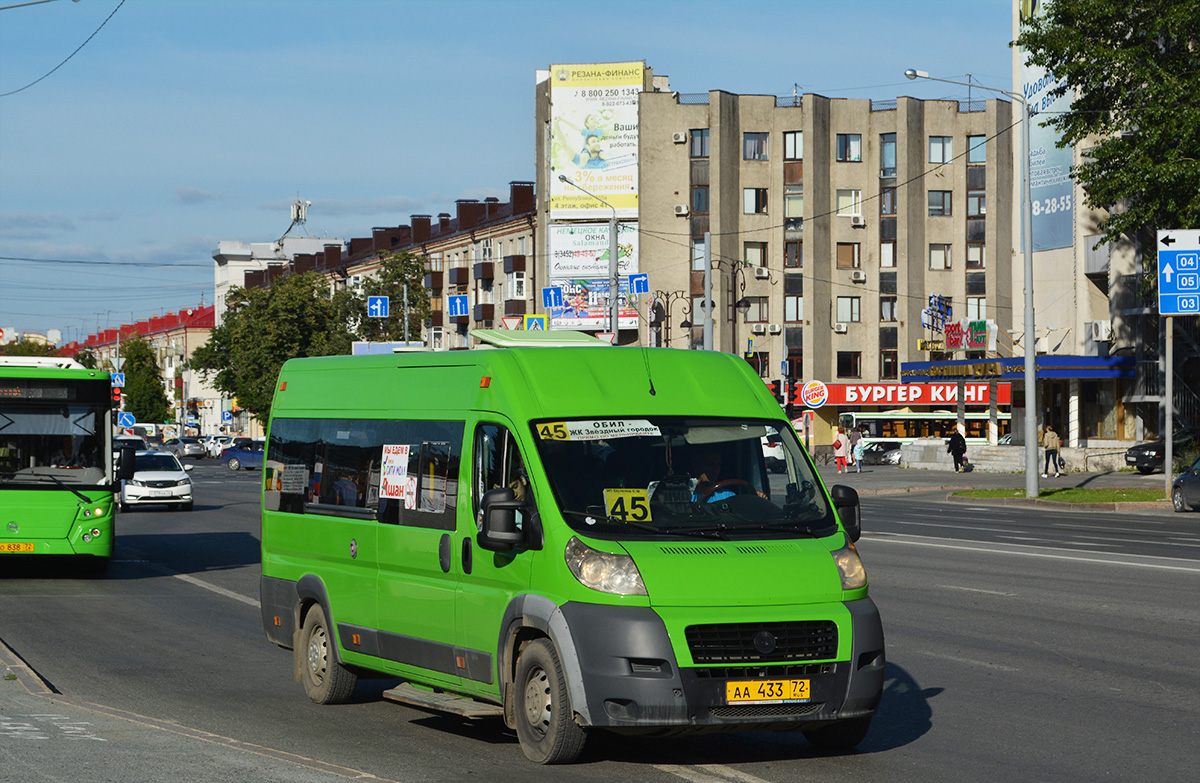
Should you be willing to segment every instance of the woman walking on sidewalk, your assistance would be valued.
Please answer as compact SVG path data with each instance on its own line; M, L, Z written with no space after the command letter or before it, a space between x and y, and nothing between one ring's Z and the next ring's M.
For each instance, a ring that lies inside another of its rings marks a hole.
M847 458L850 453L850 446L848 438L843 427L839 427L833 444L834 454L839 474L843 473L844 468L848 473Z
M1045 451L1045 464L1043 473L1041 475L1042 478L1047 478L1052 468L1054 478L1059 476L1058 458L1061 441L1058 435L1053 429L1051 425L1047 424L1045 430L1042 441Z

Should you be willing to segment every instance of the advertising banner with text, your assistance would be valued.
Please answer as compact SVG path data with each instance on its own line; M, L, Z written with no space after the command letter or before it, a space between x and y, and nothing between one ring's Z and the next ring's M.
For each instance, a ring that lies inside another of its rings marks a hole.
M958 383L867 384L825 384L829 394L824 404L835 405L875 406L886 407L926 406L941 407L958 404ZM967 405L990 405L989 383L964 383L963 399ZM1011 383L997 383L997 405L1011 405Z

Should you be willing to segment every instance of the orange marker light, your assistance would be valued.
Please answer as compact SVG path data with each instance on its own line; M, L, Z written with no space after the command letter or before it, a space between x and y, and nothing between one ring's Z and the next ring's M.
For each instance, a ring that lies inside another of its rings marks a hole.
M287 385L287 381L281 381L279 390L282 391L286 390Z
M488 376L481 377L480 388L489 388L490 386L491 378Z

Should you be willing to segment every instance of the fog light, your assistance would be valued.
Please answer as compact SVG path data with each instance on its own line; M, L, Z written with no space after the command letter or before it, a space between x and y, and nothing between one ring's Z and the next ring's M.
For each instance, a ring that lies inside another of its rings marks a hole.
M92 537L90 533L84 533L82 537L83 542L87 543L91 541Z

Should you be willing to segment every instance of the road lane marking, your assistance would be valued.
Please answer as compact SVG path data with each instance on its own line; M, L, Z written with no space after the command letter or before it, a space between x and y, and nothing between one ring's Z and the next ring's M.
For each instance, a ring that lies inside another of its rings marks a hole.
M1015 593L990 590L960 586L946 585L936 585L940 588L993 595L1005 597L1012 597L1018 595Z
M770 783L766 780L723 765L713 764L701 764L692 766L672 765L651 765L656 769L695 783Z
M210 583L187 574L174 573L172 575L176 578L194 585L221 595L247 604L256 607L260 607L260 603L258 599L242 595Z
M1200 574L1200 564L1176 558L1140 555L1120 555L1104 552L1093 552L1094 557L1083 557L1085 553L1068 550L1057 550L1051 547L1035 547L1016 544L1007 545L1001 544L990 546L982 544L970 545L963 543L952 543L947 539L936 540L929 537L887 533L874 533L869 535L869 543L891 543L992 554L1002 554L1086 563L1124 566Z

